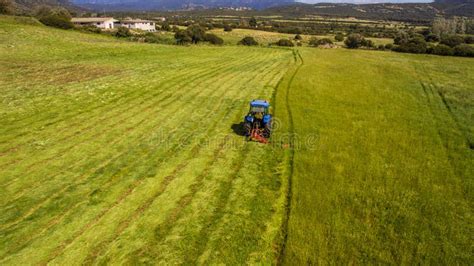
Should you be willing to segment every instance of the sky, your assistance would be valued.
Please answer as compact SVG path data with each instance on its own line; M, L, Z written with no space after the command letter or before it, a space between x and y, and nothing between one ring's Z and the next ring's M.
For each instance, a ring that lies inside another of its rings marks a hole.
M386 2L395 3L421 3L434 2L431 0L297 0L298 2L311 3L320 3L324 2L337 3L382 3Z

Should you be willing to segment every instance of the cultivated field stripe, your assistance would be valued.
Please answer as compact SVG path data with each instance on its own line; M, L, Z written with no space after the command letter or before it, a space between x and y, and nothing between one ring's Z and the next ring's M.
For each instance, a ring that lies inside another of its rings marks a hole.
M2 229L6 228L11 225L7 223L8 224L3 224ZM63 189L61 190L64 191L65 191L69 188L65 188ZM175 106L177 110L179 107L179 105L178 105ZM209 80L206 80L206 82L209 82ZM199 91L196 95L200 93ZM32 211L28 212L31 213L32 213ZM145 116L145 118L147 117L149 116ZM234 66L230 67L231 68ZM192 95L191 98L193 97ZM18 222L13 222L16 223ZM172 103L171 101L170 103ZM153 105L152 103L151 105ZM35 209L37 209L36 207Z
M228 92L226 91L229 91L224 89L224 93ZM228 83L229 86L233 85L231 84L233 83ZM236 82L238 82L240 81L236 79ZM221 97L223 96L219 97L219 98L223 98ZM124 220L128 220L130 219L126 219ZM218 107L217 109L219 109ZM210 113L212 113L211 111Z

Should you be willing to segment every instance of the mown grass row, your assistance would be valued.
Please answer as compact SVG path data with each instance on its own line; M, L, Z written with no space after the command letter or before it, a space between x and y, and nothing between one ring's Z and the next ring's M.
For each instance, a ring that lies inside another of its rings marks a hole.
M425 264L470 264L473 252L470 237L472 229L472 199L473 153L468 141L472 133L473 78L474 62L470 59L442 58L427 56L402 55L380 52L334 50L320 51L301 49L304 63L292 82L290 94L277 96L277 107L288 96L293 116L295 137L299 140L317 139L296 147L292 180L291 207L283 263L292 264Z
M224 261L242 263L255 259L273 261L276 255L267 241L273 242L279 224L274 212L276 199L280 196L279 175L272 172L282 158L278 152L265 156L271 148L245 142L232 129L241 120L251 98L270 98L275 86L291 62L289 52L282 50L235 48L217 49L202 47L192 49L122 43L106 38L17 24L5 18L0 24L0 30L12 35L0 48L4 63L20 62L21 67L7 69L7 78L0 80L4 91L0 113L3 122L0 159L1 169L1 222L0 260L2 264L43 263L156 262L176 262L187 263ZM101 68L108 69L102 77L90 72L78 78L61 78L57 75L76 76L76 70L95 71ZM268 239L262 241L262 235L268 235Z

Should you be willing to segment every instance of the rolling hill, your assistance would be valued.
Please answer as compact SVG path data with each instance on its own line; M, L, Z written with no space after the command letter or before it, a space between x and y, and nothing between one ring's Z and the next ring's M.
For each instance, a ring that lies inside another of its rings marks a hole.
M118 10L154 10L199 9L204 9L224 7L245 7L255 9L261 9L283 5L288 5L294 3L294 0L152 0L148 1L138 0L74 0L74 4L90 7L106 7Z

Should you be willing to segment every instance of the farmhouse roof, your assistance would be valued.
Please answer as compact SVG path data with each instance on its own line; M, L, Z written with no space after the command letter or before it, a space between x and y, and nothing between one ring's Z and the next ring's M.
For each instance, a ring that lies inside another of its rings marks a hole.
M155 22L150 20L134 19L124 19L126 20L121 20L120 23L150 23Z
M84 23L104 22L106 21L113 20L115 22L116 20L114 18L110 17L94 17L90 18L73 18L72 17L71 22Z

